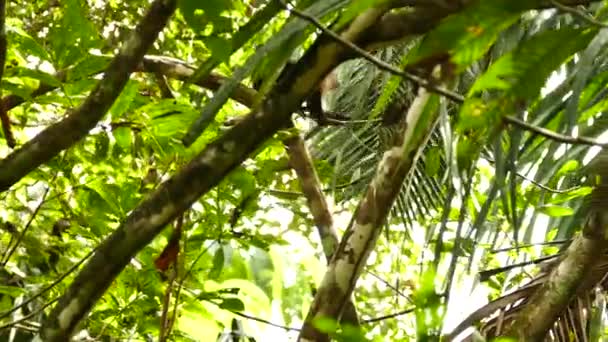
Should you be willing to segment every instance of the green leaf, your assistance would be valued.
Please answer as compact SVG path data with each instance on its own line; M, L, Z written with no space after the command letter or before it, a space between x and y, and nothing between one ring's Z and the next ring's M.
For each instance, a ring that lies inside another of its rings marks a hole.
M220 308L232 311L242 311L246 308L244 304L240 299L236 298L222 298L222 302L219 305Z
M124 151L129 151L131 146L132 140L132 133L130 128L126 127L119 127L113 131L112 134L115 140L116 140L116 144Z
M554 178L558 178L563 175L569 173L576 171L579 167L580 165L579 161L575 160L569 160L558 170Z
M112 106L109 111L113 119L120 117L124 113L129 109L135 98L138 92L139 86L138 82L130 80L123 89L121 93Z
M551 73L570 58L578 51L586 47L597 31L596 29L585 29L565 27L558 30L550 30L539 33L527 41L521 44L513 51L503 56L490 66L486 73L479 77L469 91L469 96L488 90L501 90L512 94L521 99L535 98Z
M489 2L485 1L479 1L466 9L441 21L440 25L428 34L424 38L415 54L410 57L410 64L421 60L446 53L449 53L451 61L458 66L458 70L462 70L475 61L482 57L492 45L500 33L519 19L521 12L532 7L536 1L527 1L498 0Z
M339 326L335 319L334 319L327 317L319 317L314 319L313 324L319 331L330 334L335 333L338 329Z
M430 177L437 175L440 167L440 163L441 149L438 147L433 147L428 150L424 160L425 164L425 169L427 173Z
M97 161L99 161L106 158L108 155L110 143L109 137L107 133L106 132L102 132L99 134L95 135L95 149L94 156Z
M83 186L83 188L87 189L92 191L96 196L91 198L93 206L94 206L95 201L103 200L104 203L111 212L118 217L123 217L123 212L121 208L120 209L120 204L116 197L116 193L113 191L113 187L106 183L102 180L97 180L95 181ZM101 210L107 209L102 207L103 208L97 208Z
M18 50L21 54L30 55L38 57L42 60L50 61L52 59L44 47L40 45L37 41L26 32L20 28L12 25L21 24L19 23L14 23L11 25L12 20L7 19L7 34L10 38L11 48Z
M209 279L216 280L219 278L224 267L225 259L223 247L220 246L214 255L212 263L212 267L208 274Z
M9 296L15 298L27 292L22 288L14 286L12 286L0 285L0 294L8 295Z
M111 57L96 55L89 54L83 59L75 64L72 68L68 69L66 76L66 81L72 81L79 80L104 71L111 61Z
M546 206L539 207L538 210L543 213L551 217L560 217L573 215L574 211L572 208L560 206L552 205L544 205Z
M340 28L344 26L344 25L348 23L357 16L366 10L374 6L382 4L387 2L387 0L354 0L350 2L350 3L340 15L340 19L335 27Z
M42 83L55 87L59 87L62 83L53 75L39 70L27 69L29 68L16 67L14 70L18 76L22 77L26 77L38 80Z
M88 20L88 13L82 5L82 2L78 0L65 0L63 4L61 21L51 30L51 43L55 56L55 61L61 69L72 64L86 56L91 48L99 47L102 44L95 26Z
M221 37L217 36L208 36L203 39L205 45L211 52L213 57L219 61L224 63L228 62L233 51L231 44L231 42Z
M192 120L196 117L197 113L192 106L186 103L181 103L175 100L169 99L163 100L148 104L139 108L134 116L139 117L139 113L152 118L151 125L151 132L156 137L170 137L172 138L184 132L184 131Z
M591 187L586 186L584 187L578 188L572 191L565 193L558 194L553 198L550 201L551 204L557 204L569 201L571 200L589 195L593 190L593 188Z
M225 10L228 10L232 8L232 1L222 0L207 0L203 1L197 0L179 0L178 7L181 13L188 24L193 30L199 32L204 30L208 22L213 22L216 18L220 18L220 14Z
M231 172L227 180L235 185L233 186L241 192L241 198L245 198L251 194L256 190L256 180L253 174L252 174L243 167L240 167Z

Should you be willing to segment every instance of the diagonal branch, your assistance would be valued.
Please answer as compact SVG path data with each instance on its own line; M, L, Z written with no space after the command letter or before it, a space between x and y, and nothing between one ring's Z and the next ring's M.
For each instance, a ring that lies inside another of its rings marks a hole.
M586 224L581 233L567 249L557 265L553 268L546 281L539 287L517 315L507 334L526 341L535 341L542 340L555 321L564 311L576 293L585 287L585 281L592 273L593 267L602 260L602 255L608 251L608 217L605 204L608 203L608 185L600 184L590 196L589 211Z
M72 111L62 120L47 128L19 149L0 161L0 192L5 191L27 174L42 164L47 162L63 150L70 147L88 134L89 132L105 114L119 95L144 54L153 43L176 8L176 0L156 0L146 15L108 67L103 78L79 107Z
M576 17L580 18L585 21L592 25L604 28L608 27L608 25L594 18L588 14L575 8L556 0L551 0L550 3L560 10L564 12L569 13Z
M310 309L300 335L299 341L324 341L324 334L317 330L313 323L320 318L340 319L346 303L351 294L371 252L374 247L390 209L400 190L403 182L415 161L419 149L423 144L424 140L431 131L437 116L438 111L434 110L427 113L426 109L431 95L423 88L419 88L419 93L407 113L406 120L402 125L400 138L396 140L393 146L385 152L383 157L379 164L375 175L367 189L354 214L352 221L330 263Z
M311 157L304 140L299 134L297 134L284 140L285 145L289 156L289 163L296 173L300 182L303 194L306 198L321 241L324 253L329 264L339 242L338 234L333 224L333 219L330 211ZM359 326L359 321L356 309L351 297L347 303L341 322L355 326Z
M511 124L515 125L521 128L532 132L540 135L546 138L559 142L570 144L578 144L604 147L608 147L608 143L603 143L591 138L585 137L576 137L568 136L557 133L545 128L532 125L520 119L513 116L504 116L504 121Z

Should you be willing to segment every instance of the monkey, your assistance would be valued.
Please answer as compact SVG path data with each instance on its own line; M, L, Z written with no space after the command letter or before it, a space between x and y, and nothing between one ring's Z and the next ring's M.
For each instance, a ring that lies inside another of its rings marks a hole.
M304 101L306 105L302 107L307 111L310 118L320 124L325 124L331 119L348 120L346 116L333 113L328 113L323 107L323 97L339 87L339 83L336 71L335 69L328 73L325 77L314 90L311 94L306 97ZM280 83L283 76L290 72L295 68L296 64L295 62L287 62L276 83ZM253 79L252 84L253 88L258 91L261 89L263 81L263 77Z

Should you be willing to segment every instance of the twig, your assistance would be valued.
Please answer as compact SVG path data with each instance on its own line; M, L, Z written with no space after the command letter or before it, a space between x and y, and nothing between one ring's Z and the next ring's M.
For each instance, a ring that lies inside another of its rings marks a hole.
M168 312L171 300L171 296L175 282L176 277L176 273L177 264L170 271L170 275L163 300L163 305L161 314L159 334L159 342L166 342L170 332L168 316Z
M44 311L44 309L51 305L57 301L58 301L60 297L57 297L49 302L43 305L43 306L27 315L20 318L14 321L5 324L0 326L0 331L18 324L27 320L35 316Z
M603 143L591 138L585 137L575 137L563 135L552 131L545 128L532 125L521 120L515 117L506 115L503 119L506 122L512 124L529 131L533 132L550 139L560 142L571 144L578 144L594 146L599 146L604 148L608 147L608 143Z
M521 245L517 247L507 247L496 249L491 250L490 253L494 254L498 253L511 251L511 250L527 248L539 246L561 245L572 241L572 239L564 239L562 240L548 241L528 244L524 245Z
M30 303L55 286L61 282L69 275L73 272L85 261L95 252L97 251L98 247L96 247L92 250L83 258L74 265L58 278L50 284L22 303L18 305L7 311L0 314L0 319L4 318L19 309Z
M559 2L555 0L550 0L551 4L552 4L560 10L564 12L569 13L587 22L592 25L598 26L603 28L607 28L608 24L603 23L594 18L588 14L582 11L572 7L566 5Z
M291 327L285 326L271 322L267 320L253 316L248 315L240 312L231 310L226 310L238 316L255 321L269 325L275 327L283 329L287 331L300 331L300 329Z
M546 191L559 194L569 193L570 192L576 190L581 187L573 187L561 190L555 189L547 186L535 180L530 178L519 172L516 172L516 176L517 176ZM496 162L492 158L486 157L484 159L491 163L495 163Z
M373 272L368 270L367 273L368 273L381 282L390 289L400 296L404 298L411 303L413 303L412 302L411 298L396 287L389 283L389 282Z
M174 323L172 320L175 319L175 311L172 319L168 317L169 309L171 302L171 296L173 292L178 273L178 262L180 255L180 246L184 217L183 212L175 221L175 226L167 246L169 246L175 242L177 245L177 251L175 257L176 258L170 262L174 265L169 271L170 273L167 286L165 291L165 295L163 299L163 305L161 315L160 325L159 342L165 342L170 334ZM177 302L178 298L173 299Z
M522 174L518 172L517 171L516 175L525 180L542 189L546 191L558 194L565 194L580 188L581 187L573 187L562 190L554 189L547 186L541 183L529 178Z
M361 321L363 322L361 323L367 324L376 322L380 321L397 317L402 315L411 313L412 312L416 309L414 306L413 308L409 308L398 312L387 315L369 319Z
M464 102L464 97L457 93L436 85L429 81L423 78L404 71L397 68L375 57L356 45L344 39L334 32L326 27L315 18L312 16L302 12L289 5L282 0L278 0L287 10L296 16L311 23L334 40L350 49L382 70L383 70L412 82L426 89L431 92L439 94L458 103Z
M320 120L319 124L323 126L327 125L328 126L345 126L350 125L365 124L382 121L382 119L359 120L346 120L330 118L322 118L324 119Z
M50 190L50 186L46 188L46 189L39 203L31 215L28 221L12 247L11 247L3 257L1 264L4 268L20 244L29 228L31 227L33 221L42 207L46 202L46 198ZM52 181L48 184L52 184L56 177L56 173L51 180Z

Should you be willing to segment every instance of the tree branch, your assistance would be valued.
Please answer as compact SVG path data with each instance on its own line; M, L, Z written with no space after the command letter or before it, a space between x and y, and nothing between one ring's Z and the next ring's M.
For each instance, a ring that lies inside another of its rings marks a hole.
M375 57L363 49L339 36L338 34L327 28L315 18L292 7L287 5L280 0L279 0L288 11L301 18L310 22L324 33L335 41L343 45L354 52L359 56L367 60L380 69L388 72L394 75L399 76L420 86L434 93L436 93L457 102L463 102L464 98L462 95L441 87L423 78L399 69Z
M313 161L309 153L304 139L298 134L283 140L289 157L289 163L296 173L300 182L301 188L305 196L319 235L327 263L329 263L339 243L339 239L338 234L333 224L333 219L327 202L322 190L319 178L314 167ZM348 324L354 326L359 326L359 321L356 309L351 297L346 304L345 311L341 321L344 324Z
M531 297L517 315L508 332L508 336L516 337L523 341L535 341L542 340L559 315L563 313L575 294L585 288L584 280L592 274L593 267L602 260L602 256L608 249L608 236L606 232L608 225L608 215L606 209L606 203L608 203L608 184L598 185L590 196L589 211L586 224L582 232L571 244L567 249L557 265L552 269L546 281L536 289ZM603 278L605 272L599 276Z
M106 113L120 93L143 56L155 40L158 34L163 28L176 7L176 0L156 0L142 21L136 28L132 34L131 39L127 40L120 51L114 58L96 87L78 108L72 111L62 120L47 128L19 149L0 161L0 192L5 191L27 174L42 164L53 158L61 151L70 147L88 134L88 133Z
M431 96L424 88L420 88L418 95L412 104L401 127L400 138L395 140L394 145L386 151L382 159L378 165L376 173L357 207L350 226L347 230L330 263L310 309L300 335L300 341L320 341L324 335L314 326L314 321L320 318L340 319L346 303L351 294L373 248L380 234L382 226L407 174L414 163L419 148L434 124L437 111L422 115Z
M576 17L580 18L591 25L600 27L604 28L608 27L608 25L599 21L592 17L588 14L573 7L567 5L556 0L550 0L551 4L560 10L564 12L569 13Z
M549 139L564 143L573 144L578 144L604 147L608 147L608 143L603 143L588 137L575 137L563 135L552 131L545 128L536 126L529 124L522 120L518 118L509 115L503 117L504 121L508 123L512 124L521 128L535 133L545 137Z

